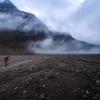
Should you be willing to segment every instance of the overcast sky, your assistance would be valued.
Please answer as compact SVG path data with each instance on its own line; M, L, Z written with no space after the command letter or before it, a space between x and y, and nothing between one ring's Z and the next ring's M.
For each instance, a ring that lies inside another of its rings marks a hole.
M96 44L100 44L100 0L11 0L18 8L24 11L30 12L34 14L46 24L52 31L52 29L58 31L67 32L71 34L71 35L77 39L85 41Z

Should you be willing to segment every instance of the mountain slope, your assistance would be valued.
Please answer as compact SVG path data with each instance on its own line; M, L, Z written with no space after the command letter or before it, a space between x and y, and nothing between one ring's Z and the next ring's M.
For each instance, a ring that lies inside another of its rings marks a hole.
M21 11L17 9L18 8L14 6L9 0L5 0L5 1L0 3L0 35L4 36L5 33L5 36L13 36L14 39L16 36L16 35L21 37L22 36L31 36L35 35L39 33L45 34L47 30L48 31L49 31L47 27L38 19L37 19L35 15Z
M87 51L89 52L95 49L96 50L96 54L100 49L100 46L98 46L84 42L74 39L70 34L64 33L54 32L49 30L46 25L39 20L36 16L30 13L28 13L21 11L12 3L8 0L4 0L3 2L0 2L0 53L2 54L13 53L18 53L16 52L24 53L22 52L26 53L27 48L28 50L28 52L37 53L60 53L79 52L83 51L87 52Z

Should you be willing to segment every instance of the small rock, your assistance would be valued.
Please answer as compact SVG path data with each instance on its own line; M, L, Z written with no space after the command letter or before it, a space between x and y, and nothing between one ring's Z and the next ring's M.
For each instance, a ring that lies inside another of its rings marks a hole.
M42 88L45 88L46 86L46 84L44 84L43 83Z
M24 90L23 93L26 94L28 92Z
M48 100L47 95L46 96L43 92L42 95L41 93L38 100Z
M19 89L17 88L19 87L15 87L15 90Z
M86 90L86 93L89 94L89 92L90 91Z

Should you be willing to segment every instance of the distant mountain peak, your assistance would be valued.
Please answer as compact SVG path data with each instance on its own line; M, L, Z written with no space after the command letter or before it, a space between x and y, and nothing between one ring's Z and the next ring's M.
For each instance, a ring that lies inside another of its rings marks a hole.
M11 3L11 1L9 0L0 0L0 3Z
M4 12L2 13L6 12L10 12L14 10L14 11L18 9L17 8L10 0L0 0L0 12Z

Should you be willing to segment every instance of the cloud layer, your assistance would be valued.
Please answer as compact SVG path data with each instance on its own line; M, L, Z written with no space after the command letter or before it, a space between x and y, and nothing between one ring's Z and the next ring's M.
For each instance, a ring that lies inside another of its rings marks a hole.
M24 11L30 12L34 14L39 18L52 30L60 31L65 32L67 32L73 35L76 39L84 41L91 43L98 44L100 44L100 35L99 31L100 27L100 0L11 0L18 8Z

